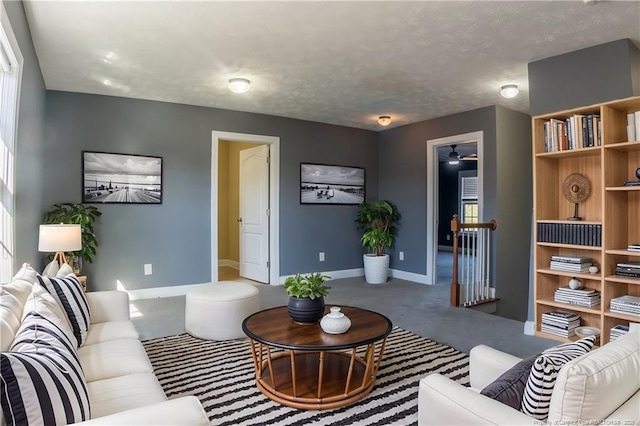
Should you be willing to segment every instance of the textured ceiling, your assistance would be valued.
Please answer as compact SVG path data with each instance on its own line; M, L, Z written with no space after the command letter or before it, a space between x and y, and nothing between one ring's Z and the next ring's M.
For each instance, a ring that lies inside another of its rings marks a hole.
M582 1L438 1L313 2L117 1L60 1L25 0L25 8L47 89L147 99L252 112L375 130L383 129L375 120L380 115L391 115L392 127L496 104L528 113L527 64L532 61L627 37L640 47L640 1L605 1L587 5ZM252 80L251 90L242 96L228 91L227 81L234 76ZM500 85L518 83L522 92L510 101L499 96Z

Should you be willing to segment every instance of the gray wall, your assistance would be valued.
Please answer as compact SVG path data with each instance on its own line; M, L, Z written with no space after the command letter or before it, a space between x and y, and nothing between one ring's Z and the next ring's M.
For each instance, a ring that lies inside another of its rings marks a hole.
M15 160L15 228L16 242L15 269L25 261L36 266L39 262L39 255L37 251L38 227L41 222L43 166L45 152L43 140L44 140L45 86L31 38L22 3L14 1L2 1L24 60L22 74Z
M628 97L640 94L640 53L635 45L627 38L532 62L528 65L530 102L530 114L534 116Z
M498 198L496 219L498 223L496 235L498 254L497 258L496 283L498 295L501 299L497 313L502 316L523 321L527 318L530 282L529 273L531 238L532 186L532 146L531 119L528 115L498 106L496 110L496 138L497 190Z
M426 271L426 259L427 243L426 239L427 189L427 140L439 138L476 131L484 131L485 170L484 177L484 218L494 218L496 214L495 133L495 106L480 109L416 123L387 130L380 133L378 146L379 154L379 199L388 199L396 203L402 216L398 237L394 246L389 252L391 256L391 268L424 275ZM399 261L395 254L399 251L404 251L405 261Z
M374 196L377 192L377 173L376 132L256 114L133 99L49 91L46 106L46 134L47 160L43 168L43 196L45 211L55 202L81 202L81 150L163 156L163 205L131 205L121 204L97 205L103 214L96 228L100 244L94 264L85 266L89 289L113 289L118 279L127 289L135 289L210 282L211 259L210 240L210 190L211 130L279 136L281 140L280 179L280 274L359 268L361 264L359 237L354 224L356 206L303 206L299 204L299 162L314 162L365 167L367 172L367 191ZM153 263L153 275L143 276L143 263ZM318 251L326 251L326 262L318 262Z

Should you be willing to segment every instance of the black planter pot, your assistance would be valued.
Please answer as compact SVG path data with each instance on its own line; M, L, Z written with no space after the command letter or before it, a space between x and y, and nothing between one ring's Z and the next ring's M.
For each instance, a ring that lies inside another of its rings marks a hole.
M299 298L290 296L288 302L287 308L290 316L294 322L302 324L311 324L316 323L323 317L325 306L324 297L320 297L315 299L305 298Z

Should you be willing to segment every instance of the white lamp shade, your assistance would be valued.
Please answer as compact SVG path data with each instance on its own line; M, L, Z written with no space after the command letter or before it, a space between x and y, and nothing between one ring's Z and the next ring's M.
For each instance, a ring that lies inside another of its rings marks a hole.
M82 245L81 226L76 224L55 224L51 225L40 225L39 230L39 243L38 250L41 252L63 252L76 251L82 249Z

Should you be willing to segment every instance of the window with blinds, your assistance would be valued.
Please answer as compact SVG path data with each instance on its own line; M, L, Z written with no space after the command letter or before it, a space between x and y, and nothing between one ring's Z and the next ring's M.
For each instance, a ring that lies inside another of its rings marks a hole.
M460 187L461 209L461 221L464 223L479 223L478 206L478 180L477 176L462 176L460 179L461 189Z
M14 179L15 145L17 125L18 97L22 59L5 11L4 6L0 4L0 282L8 282L13 276L14 255L15 251L14 230L14 208L15 192Z

